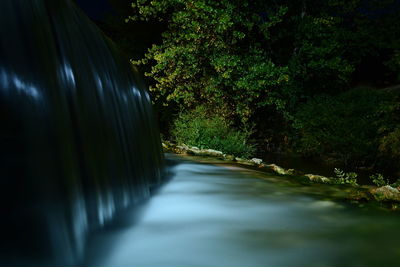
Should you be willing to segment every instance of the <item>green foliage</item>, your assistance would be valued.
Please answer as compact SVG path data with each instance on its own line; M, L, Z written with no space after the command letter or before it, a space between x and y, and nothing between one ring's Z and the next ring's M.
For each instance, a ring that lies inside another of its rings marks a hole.
M392 101L387 105L383 111L384 117L384 122L381 126L379 130L380 136L381 136L380 141L379 150L381 157L385 157L387 160L391 160L397 163L400 158L400 111L400 95L392 95Z
M400 49L396 50L395 50L389 60L384 63L384 64L394 72L396 76L396 80L399 81L400 81Z
M391 186L394 187L400 187L400 178L395 181L397 182L392 183Z
M398 187L400 187L400 179L396 179L398 180L393 183L390 183L389 179L385 179L383 175L379 173L377 173L375 174L370 176L371 181L377 186L380 187L384 186L388 186L388 185L395 188Z
M231 154L247 158L254 153L254 147L248 143L251 134L251 130L247 131L240 131L234 128L226 119L202 106L200 106L193 110L181 113L175 121L171 132L173 137L177 143L198 147L202 149L212 149L219 150L227 154Z
M395 165L400 159L400 99L388 99L387 94L372 90L349 90L351 84L368 83L380 86L400 82L400 26L400 7L395 0L306 0L302 1L240 0L133 0L130 20L139 29L145 23L159 21L163 32L160 40L155 41L142 58L132 51L133 65L145 65L146 74L151 80L151 91L163 124L168 125L178 110L196 110L197 106L206 105L220 111L221 119L205 120L199 112L195 113L200 116L197 123L207 128L210 133L202 135L213 136L218 122L227 126L256 123L256 138L270 147L290 147L289 139L302 154L328 157L346 165L376 165L381 161ZM194 120L182 123L188 112L183 112L175 123L174 134L177 138L199 139L199 127L192 127ZM194 145L205 147L221 147L221 140L216 144L214 138L203 138L199 141L193 141ZM133 29L133 38L128 38L125 47L138 47L132 39L139 39ZM229 139L239 140L243 135L235 136L233 130ZM227 143L246 143L240 141Z
M400 128L397 128L390 132L381 139L380 148L379 146L380 151L393 158L400 159Z
M375 174L370 176L370 178L375 185L379 187L388 185L390 184L389 180L385 180L385 179L382 174L378 173Z
M279 3L286 5L288 11L279 24L272 28L271 38L274 62L278 62L283 66L287 66L289 71L289 81L284 90L288 91L293 105L302 100L311 96L324 93L331 94L349 89L352 82L369 82L376 84L394 83L399 82L400 58L400 29L397 25L400 18L400 6L396 0L329 0L325 1L311 0L304 1L270 1L271 5Z
M294 27L295 30L294 51L288 62L291 76L291 86L299 88L306 95L311 95L315 93L327 93L347 88L352 74L354 70L354 67L350 60L345 56L348 49L345 40L345 30L341 27L342 19L337 16L328 15L325 13L307 13L303 15L300 14L293 19L298 23Z
M274 64L265 48L269 39L269 29L280 22L286 11L284 7L271 10L268 20L263 20L255 11L266 11L267 6L261 1L235 1L223 0L219 1L201 0L184 1L180 0L138 0L133 3L135 14L129 18L135 21L141 20L158 19L167 25L168 29L163 33L163 40L161 44L153 45L143 59L132 63L137 64L151 64L153 69L145 75L151 76L155 81L155 86L151 87L156 101L163 101L163 105L179 104L182 108L189 109L200 104L214 105L218 107L228 107L228 115L244 122L249 119L256 109L268 105L275 105L277 109L284 110L285 102L279 89L288 81L287 68Z
M349 172L347 173L342 170L338 168L335 168L334 170L335 176L336 174L335 183L340 184L344 184L357 185L357 174L353 172Z
M386 103L388 96L376 90L361 89L346 92L334 97L325 95L316 97L301 106L295 116L296 120L295 127L299 130L298 150L302 153L315 156L322 155L329 155L345 165L358 164L364 165L374 160L377 156L379 143L378 134L382 121L381 120L382 110Z

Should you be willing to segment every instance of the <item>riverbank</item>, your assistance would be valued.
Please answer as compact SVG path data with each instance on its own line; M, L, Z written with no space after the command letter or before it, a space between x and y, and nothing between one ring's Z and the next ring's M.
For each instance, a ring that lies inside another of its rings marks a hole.
M356 203L363 203L367 202L379 204L383 208L389 210L400 210L400 187L393 187L389 185L379 187L371 185L359 185L355 183L351 184L341 178L333 177L328 177L316 174L303 173L303 172L293 169L286 169L273 163L267 163L258 158L246 159L239 158L232 155L225 154L220 151L209 149L202 149L185 145L179 145L168 142L163 142L163 146L164 152L168 152L199 157L211 157L219 159L229 163L237 164L252 168L256 168L261 171L268 172L294 179L300 183L312 185L315 184L320 184L340 186L342 190L341 194L335 194L336 191L328 192L329 197L337 198Z
M199 267L218 267L222 266L237 267L249 266L254 267L276 266L295 267L322 266L326 267L349 266L378 267L383 266L397 266L399 255L398 242L400 219L397 212L386 212L367 203L363 208L323 196L325 190L335 190L335 186L323 185L308 186L299 184L293 179L247 168L211 157L188 156L166 153L166 159L174 163L169 169L173 178L161 188L140 210L134 209L123 212L117 222L105 231L95 235L88 246L88 256L82 266L89 267L132 266L155 267L174 267L178 266Z

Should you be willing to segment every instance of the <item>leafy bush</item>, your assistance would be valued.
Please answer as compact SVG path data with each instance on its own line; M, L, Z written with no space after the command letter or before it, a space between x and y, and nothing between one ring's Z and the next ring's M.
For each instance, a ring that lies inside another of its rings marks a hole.
M379 173L377 173L375 174L370 176L370 178L375 185L379 187L383 186L387 186L388 185L392 187L400 187L400 179L396 179L398 180L393 183L390 183L389 179L385 179L383 175Z
M219 150L225 153L243 157L249 157L255 150L253 146L248 143L252 130L247 130L243 131L235 129L227 120L218 114L209 110L205 106L200 106L193 110L181 113L174 122L171 132L172 136L176 141L178 143L198 147L202 149L212 149Z
M346 184L357 185L357 174L353 172L349 172L347 173L340 169L336 168L335 167L334 172L336 176L335 181L338 184Z
M379 148L381 152L385 153L391 157L394 158L400 159L400 127L396 129L395 129L391 132L390 132L382 138L380 144Z
M298 151L304 154L316 156L323 155L329 155L339 163L347 165L361 165L370 164L375 161L378 153L379 141L379 130L384 122L381 119L385 104L388 98L386 94L376 90L366 89L358 89L343 93L337 96L329 96L325 95L316 97L301 106L295 116L296 118L295 126L299 132Z
M165 27L162 37L162 42L153 45L142 59L131 62L136 65L151 65L151 70L145 74L152 77L156 83L154 87L150 88L156 101L168 106L176 104L185 108L189 108L198 103L210 103L221 106L226 105L231 113L243 120L247 120L258 108L274 104L280 111L286 103L286 99L281 96L282 88L289 80L286 66L282 66L274 62L267 47L270 47L270 28L278 24L287 12L287 8L283 6L277 9L268 7L264 0L241 1L221 0L215 1L193 0L189 1L175 0L134 0L132 4L134 12L128 19L133 21L152 20L160 20ZM262 10L268 13L268 21L262 19L256 15L254 10Z
M375 174L370 176L370 178L375 185L379 187L389 185L389 180L385 180L382 174L378 173Z
M391 186L394 187L400 187L400 178L395 181L397 182L392 183Z

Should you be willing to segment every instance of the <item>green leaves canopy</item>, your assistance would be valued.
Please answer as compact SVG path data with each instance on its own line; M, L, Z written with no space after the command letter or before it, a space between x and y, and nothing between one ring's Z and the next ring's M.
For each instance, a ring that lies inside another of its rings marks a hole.
M157 21L165 26L161 41L153 45L141 60L132 62L136 65L145 64L150 70L146 74L152 81L151 92L161 114L169 125L179 110L193 112L197 106L205 106L208 112L218 110L218 114L231 122L236 128L241 121L251 125L256 124L255 136L263 146L270 141L293 148L299 143L303 153L318 155L329 155L344 162L372 162L382 153L398 157L400 134L396 112L385 111L385 105L375 105L380 101L381 93L358 91L351 88L366 84L374 87L383 87L400 82L400 2L396 0L303 0L299 1L283 0L134 0L132 16L127 20L140 21ZM385 112L389 118L383 123L378 123ZM397 107L398 100L389 106Z
M163 101L165 105L174 103L187 108L195 105L204 104L222 109L226 112L225 116L236 117L245 122L257 107L274 104L280 109L285 105L278 89L288 82L287 67L278 66L272 62L267 48L269 40L269 28L278 23L287 10L279 8L265 20L255 10L266 10L261 0L251 6L249 1L221 1L199 0L188 1L176 0L156 0L150 1L138 0L132 4L135 11L130 20L147 20L156 18L168 25L167 31L163 33L163 42L157 45L153 45L143 60L135 61L134 64L140 64L153 63L151 71L145 74L155 79L155 86L151 88L156 101Z

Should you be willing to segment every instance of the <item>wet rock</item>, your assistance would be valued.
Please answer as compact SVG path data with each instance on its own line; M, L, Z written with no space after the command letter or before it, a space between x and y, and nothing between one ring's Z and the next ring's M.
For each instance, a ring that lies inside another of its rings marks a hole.
M244 159L237 157L236 156L235 161L241 164L248 165L249 165L253 166L254 164L255 163L249 160Z
M201 150L196 147L187 147L186 149L186 153L192 155L199 155L201 154Z
M319 175L309 174L305 174L304 176L308 178L311 181L317 183L328 183L326 184L332 183L332 180L330 178Z
M202 150L202 153L209 154L207 155L219 157L223 156L223 152L211 149L206 149Z
M182 154L187 152L187 147L183 145L184 146L179 146L168 141L163 141L162 143L162 147L164 152L173 153Z
M174 148L179 151L180 151L184 152L182 151L187 151L188 148L186 146L182 146L178 145Z
M235 161L235 157L233 155L225 154L224 157L225 159L231 161Z
M175 152L176 147L177 146L171 143L172 142L165 141L163 142L162 143L162 147L164 152Z
M270 164L265 166L267 166L267 167L271 169L275 172L282 175L293 175L294 171L293 169L287 169L287 170L275 164Z
M388 185L380 187L371 189L371 193L372 193L376 200L381 201L400 201L400 191L396 188L394 188Z
M184 145L176 145L173 150L174 152L182 154L186 154L198 156L207 156L214 157L223 158L224 155L223 152L211 149L200 149L197 147L188 146L183 144Z
M262 164L263 160L262 162L262 159L257 158L253 158L249 161L251 161L258 165Z

